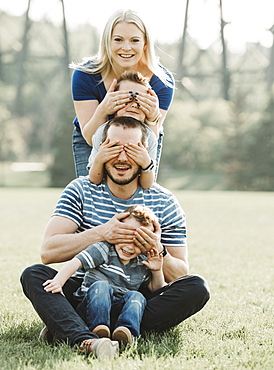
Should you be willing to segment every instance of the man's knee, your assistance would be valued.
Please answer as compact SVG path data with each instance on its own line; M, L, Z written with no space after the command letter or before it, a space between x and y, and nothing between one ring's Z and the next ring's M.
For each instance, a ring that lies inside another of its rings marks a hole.
M35 274L38 269L38 264L27 267L22 273L20 279L22 285L23 285L27 282L32 279L33 275Z
M198 275L194 275L194 277L196 280L196 286L197 292L202 299L203 297L204 303L204 304L209 300L210 296L210 290L207 282L202 276Z
M22 273L20 279L20 281L24 290L29 286L34 286L36 281L45 281L54 277L56 273L56 271L48 266L41 264L36 264L26 268Z
M202 276L198 275L189 275L181 279L183 285L184 283L184 279L188 280L190 287L190 295L194 297L198 304L200 304L202 308L210 298L210 290L207 282Z

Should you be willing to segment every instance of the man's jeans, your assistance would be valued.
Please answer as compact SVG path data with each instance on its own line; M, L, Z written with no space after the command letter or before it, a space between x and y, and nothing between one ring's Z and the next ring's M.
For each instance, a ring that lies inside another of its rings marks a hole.
M84 319L91 331L97 326L102 324L108 326L112 331L119 326L124 326L128 328L134 337L138 337L140 334L140 325L146 304L146 300L140 292L136 291L130 291L126 293L121 297L116 297L113 293L113 288L107 281L97 281L90 286L82 302L78 305L77 310L80 316Z
M65 341L71 345L77 344L88 338L96 338L97 336L91 332L87 325L75 310L77 303L73 298L73 294L82 283L82 279L70 278L63 287L64 296L59 293L54 294L45 291L42 285L46 280L51 279L56 275L57 271L46 265L38 264L26 268L22 274L21 281L24 293L31 302L34 308L53 336L60 341ZM147 301L141 324L141 333L148 331L163 331L175 326L202 309L208 300L210 295L207 285L204 279L197 275L187 275L166 286L158 291L151 294L147 291L140 290L142 294L146 297Z

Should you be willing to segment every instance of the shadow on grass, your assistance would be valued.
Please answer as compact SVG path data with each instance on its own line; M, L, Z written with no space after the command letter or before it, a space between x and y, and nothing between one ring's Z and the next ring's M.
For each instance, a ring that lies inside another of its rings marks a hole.
M7 328L2 327L0 337L0 347L6 349L0 355L0 368L7 369L17 369L27 367L32 367L36 369L54 368L59 362L77 361L76 357L85 361L85 356L78 356L76 349L71 347L64 343L52 345L44 343L38 340L39 333L43 325L39 322L34 322L27 325L24 323ZM182 336L178 327L166 332L160 333L148 333L140 338L132 345L121 349L120 353L125 358L133 359L154 356L158 358L174 357L179 353L182 346Z
M179 326L174 328L168 331L160 333L151 332L143 335L138 340L138 341L129 347L126 348L126 355L129 357L136 357L143 358L145 354L146 357L154 356L157 358L163 357L164 358L169 357L174 357L180 353L183 346L183 342L182 333Z
M64 344L57 346L52 346L38 340L39 333L42 327L41 323L34 323L36 322L27 325L24 323L18 324L6 329L2 327L0 337L0 348L4 349L0 355L0 369L18 369L26 367L29 367L37 369L42 369L46 367L50 368L57 361L64 360L68 361L75 357L75 350L72 350L68 345Z

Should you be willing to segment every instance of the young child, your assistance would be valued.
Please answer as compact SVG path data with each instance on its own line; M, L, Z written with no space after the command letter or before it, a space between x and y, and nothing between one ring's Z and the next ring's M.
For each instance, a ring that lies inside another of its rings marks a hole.
M86 273L82 284L75 294L75 298L81 300L77 308L77 312L86 322L91 331L101 337L109 337L112 330L112 339L124 344L132 342L133 337L138 337L140 333L140 325L146 304L146 299L138 290L141 284L145 283L150 291L155 291L166 285L162 269L163 257L156 249L149 250L146 257L134 243L120 243L113 245L106 242L98 242L88 247L64 265L52 280L47 280L43 285L46 292L62 293L62 287L71 275L79 269L83 269ZM154 232L154 226L153 222L156 218L152 211L146 206L131 206L125 211L130 214L122 221L136 228L143 226Z
M157 155L157 143L159 132L158 124L151 124L146 124L148 138L148 144L145 148L140 142L139 146L131 144L126 148L127 155L140 165L142 169L139 180L140 184L144 190L152 186L153 183L157 176L158 163L156 163ZM146 123L145 119L146 115L142 107L138 102L138 96L140 92L146 94L150 88L148 80L136 71L127 71L122 74L117 83L115 91L129 91L131 95L130 101L125 103L124 107L118 111L117 110L116 116L130 116L144 123ZM122 148L118 143L110 143L108 140L101 144L102 138L102 134L105 124L102 124L97 130L93 136L92 140L93 148L89 160L88 168L90 181L93 183L98 184L102 182L104 171L103 173L104 164L110 159L116 156Z

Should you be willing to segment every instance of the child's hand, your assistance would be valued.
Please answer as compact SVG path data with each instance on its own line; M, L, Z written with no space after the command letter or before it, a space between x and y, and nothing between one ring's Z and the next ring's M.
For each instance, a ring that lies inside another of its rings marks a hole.
M158 249L154 248L147 252L147 255L148 261L142 261L143 264L147 266L150 270L154 271L158 271L162 268L163 262L163 257L160 253L159 255Z
M62 286L57 280L53 279L52 280L48 280L42 284L44 286L44 290L47 292L58 293L62 293L60 294L64 295L62 288Z
M98 152L95 157L97 159L95 160L101 163L101 164L105 164L105 163L119 155L119 154L123 149L123 145L118 145L120 141L110 142L109 138L102 143L100 145Z
M151 161L147 150L139 141L138 145L130 143L126 144L124 147L125 150L128 156L136 162L140 167L144 169L148 167L150 165Z

